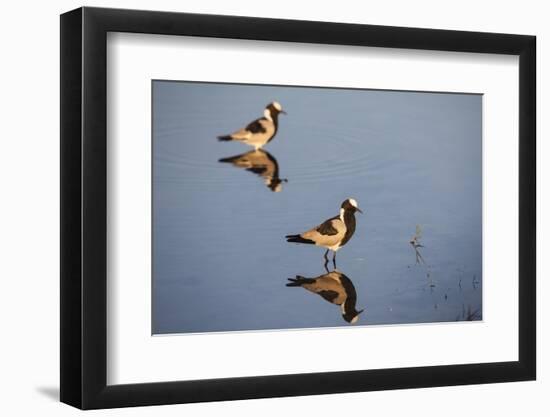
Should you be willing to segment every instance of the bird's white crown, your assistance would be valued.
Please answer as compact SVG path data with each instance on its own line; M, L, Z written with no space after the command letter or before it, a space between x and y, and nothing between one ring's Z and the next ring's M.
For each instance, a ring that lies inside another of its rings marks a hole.
M355 199L351 198L349 198L348 201L353 207L358 208L358 205Z
M282 108L281 104L276 101L272 102L273 107L274 107L279 111L283 110L282 109Z

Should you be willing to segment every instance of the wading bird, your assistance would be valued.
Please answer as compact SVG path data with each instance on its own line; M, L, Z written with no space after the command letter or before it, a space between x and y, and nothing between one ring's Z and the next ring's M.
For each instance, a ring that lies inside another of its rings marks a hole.
M274 101L266 106L263 117L255 120L247 125L246 127L228 135L217 136L220 141L233 141L240 142L253 147L257 150L261 148L272 140L276 135L278 128L278 118L279 114L286 114L282 107L278 102Z
M328 256L329 250L333 251L333 263L336 267L336 252L344 246L351 238L355 231L356 225L355 212L363 213L358 207L356 200L350 198L341 203L340 214L307 231L300 234L289 235L285 236L288 242L307 244L312 244L323 247L327 249L324 255L325 263L325 267L328 262Z

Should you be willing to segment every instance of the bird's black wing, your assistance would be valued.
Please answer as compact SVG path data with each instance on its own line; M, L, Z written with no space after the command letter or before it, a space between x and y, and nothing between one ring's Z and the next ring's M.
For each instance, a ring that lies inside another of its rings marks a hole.
M338 292L331 290L321 290L323 291L319 291L318 293L321 297L327 301L332 303L338 296L339 295Z
M252 122L246 126L245 130L249 131L254 134L261 133L265 133L266 131L265 127L261 124L261 120L268 120L264 118L260 118Z
M248 171L257 174L261 176L262 175L267 171L267 167L264 165L258 165L248 168L245 169Z
M332 226L332 221L338 218L338 216L335 217L330 219L326 221L317 227L316 229L320 234L325 235L332 236L338 234L338 230Z

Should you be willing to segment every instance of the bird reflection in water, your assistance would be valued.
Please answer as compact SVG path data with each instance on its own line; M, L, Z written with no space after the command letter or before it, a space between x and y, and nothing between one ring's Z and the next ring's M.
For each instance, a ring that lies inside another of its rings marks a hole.
M266 186L273 192L280 192L282 189L282 183L287 181L287 179L279 179L279 167L276 159L269 152L259 149L231 157L219 159L219 162L224 163L231 163L236 167L241 168L258 175L263 178Z
M343 319L347 322L353 324L357 322L360 314L365 310L356 310L356 306L357 296L355 288L351 280L344 274L335 269L332 271L314 278L308 278L298 275L294 278L288 278L289 282L285 285L288 287L301 287L311 292L319 295L325 300L333 304L340 306Z

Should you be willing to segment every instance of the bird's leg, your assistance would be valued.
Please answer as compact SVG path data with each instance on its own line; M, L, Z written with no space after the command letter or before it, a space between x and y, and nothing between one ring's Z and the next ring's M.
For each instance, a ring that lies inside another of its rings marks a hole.
M329 260L327 254L328 256L329 250L327 249L326 253L325 251L324 257L325 261L324 266L328 273L328 269L327 267Z
M336 269L336 253L334 250L333 255L333 260L332 258L334 268Z

